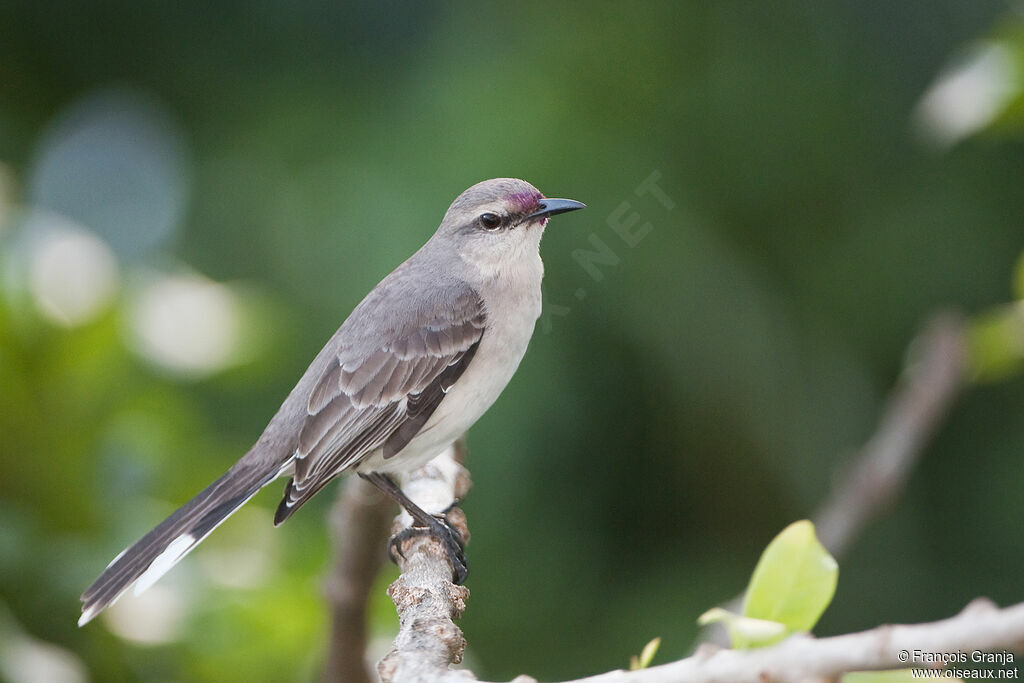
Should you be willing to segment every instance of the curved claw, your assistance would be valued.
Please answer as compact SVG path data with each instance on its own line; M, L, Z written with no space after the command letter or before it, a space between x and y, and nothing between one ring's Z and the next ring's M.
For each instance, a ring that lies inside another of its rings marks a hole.
M441 542L444 547L453 571L453 582L457 585L461 585L468 576L468 564L464 552L465 542L460 532L442 516L435 518L435 523L424 527L417 526L404 528L392 537L388 542L389 556L397 564L397 556L406 559L402 547L403 541L418 536L429 535Z
M398 558L406 559L402 547L403 542L415 534L405 533L411 529L403 529L391 537L388 543L388 554L393 563L398 564Z

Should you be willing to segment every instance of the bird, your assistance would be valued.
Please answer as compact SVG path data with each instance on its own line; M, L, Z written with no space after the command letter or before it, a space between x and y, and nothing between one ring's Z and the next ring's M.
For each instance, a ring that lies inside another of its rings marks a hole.
M280 477L289 477L273 521L277 527L342 472L356 472L405 508L414 520L415 532L430 533L443 542L452 565L454 583L464 582L468 571L461 537L444 516L425 513L402 492L394 477L426 464L462 436L497 399L521 363L541 312L543 265L538 248L550 217L586 207L576 200L547 198L528 181L499 177L472 185L453 201L433 235L364 297L311 363L252 447L220 477L117 556L82 595L82 627L134 585L137 595L154 583L261 489Z

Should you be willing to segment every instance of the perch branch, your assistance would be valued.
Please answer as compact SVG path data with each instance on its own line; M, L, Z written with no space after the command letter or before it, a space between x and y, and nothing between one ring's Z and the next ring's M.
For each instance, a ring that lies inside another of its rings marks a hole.
M431 536L415 536L404 540L398 562L402 575L387 589L399 615L399 631L392 649L379 663L378 672L383 683L399 683L440 680L450 675L465 680L473 680L469 672L450 672L450 665L461 662L466 640L454 622L463 612L470 591L452 583L452 568L443 545ZM420 507L433 514L441 513L466 494L470 485L468 474L459 462L462 451L458 445L449 449L423 467L405 477L402 486L404 492ZM446 513L448 519L468 542L469 536L464 514L457 506ZM404 510L395 521L393 533L412 525L412 519Z

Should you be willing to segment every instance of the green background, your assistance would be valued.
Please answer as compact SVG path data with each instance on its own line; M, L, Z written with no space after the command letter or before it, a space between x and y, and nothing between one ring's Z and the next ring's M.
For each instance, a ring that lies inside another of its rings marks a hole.
M5 180L0 317L0 632L59 645L96 681L316 680L323 660L326 620L320 582L329 556L324 521L333 487L277 531L269 523L282 487L273 484L164 580L184 606L177 627L157 644L139 645L112 633L103 619L78 630L78 595L117 551L227 468L250 445L313 356L362 296L431 234L450 201L467 186L495 175L524 177L549 195L584 200L589 209L552 220L544 241L546 315L506 393L470 434L471 601L463 620L471 667L482 677L572 677L624 666L655 635L664 638L656 663L684 655L692 646L698 614L742 590L762 548L783 526L812 512L854 450L871 435L913 335L935 310L954 307L971 315L1011 300L1015 263L1024 244L1024 157L1013 105L956 145L935 145L915 126L917 107L940 73L980 39L1020 35L1006 2L910 0L902 2L477 3L5 2L0 7L0 170ZM949 616L978 594L1005 603L1021 600L1024 565L1024 379L976 385L956 404L897 504L842 558L837 596L816 630L819 635ZM186 270L228 285L246 305L239 354L225 370L192 377L160 368L130 347L131 301L148 276ZM24 280L25 215L42 208L65 214L104 239L118 256L121 277L113 302L80 326L55 326L34 305ZM91 147L60 146L48 185L39 179L61 130L90 112L118 125L121 108L146 120L159 144L130 128ZM247 587L218 585L208 565L262 547L267 570ZM572 256L598 239L615 255L597 279ZM66 188L102 186L107 176L140 182L114 199L79 196ZM630 247L609 224L634 213L651 228ZM372 619L383 643L397 625L382 591ZM674 208L635 190L654 173ZM106 221L115 200L139 203ZM175 208L159 223L161 200Z

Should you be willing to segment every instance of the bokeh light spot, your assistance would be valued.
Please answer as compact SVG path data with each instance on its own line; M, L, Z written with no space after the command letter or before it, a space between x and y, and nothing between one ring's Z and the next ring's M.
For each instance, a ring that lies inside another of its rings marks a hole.
M141 286L130 307L130 329L132 346L144 358L163 369L182 376L204 377L223 369L239 360L242 325L242 301L229 287L195 274L186 274L156 278Z
M112 87L95 92L73 103L52 122L40 140L28 177L29 198L32 204L60 212L89 227L106 240L123 258L133 258L166 241L176 228L187 201L188 171L186 144L173 120L160 103L140 91Z
M1017 89L1020 76L1013 53L999 43L986 43L977 48L942 73L921 99L915 113L916 123L923 137L940 147L947 147L987 126L1001 113Z
M50 321L69 327L80 325L93 319L107 307L117 290L118 280L118 266L114 254L106 244L92 233L53 214L37 212L29 219L27 227L30 235L28 285L33 299L40 312Z
M169 582L155 584L139 596L129 595L125 596L104 613L104 620L109 629L121 638L141 644L154 645L175 641L179 638L187 613L185 600L181 592Z

